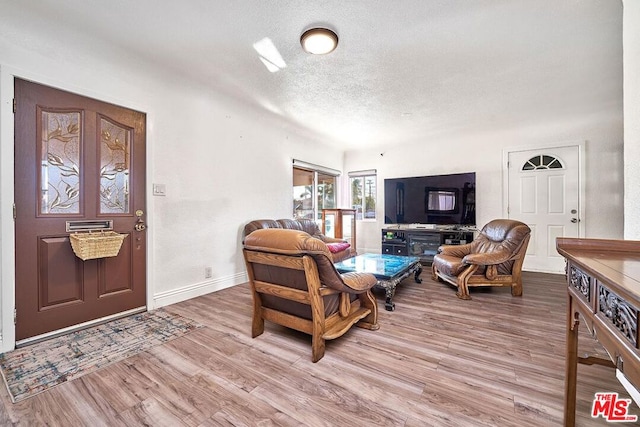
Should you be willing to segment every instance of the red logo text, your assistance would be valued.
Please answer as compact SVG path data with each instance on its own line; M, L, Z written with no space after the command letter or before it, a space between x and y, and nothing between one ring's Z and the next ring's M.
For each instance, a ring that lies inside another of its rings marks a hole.
M612 392L607 392L603 393L596 393L593 403L591 417L596 418L601 416L609 422L634 422L638 419L637 415L629 415L628 412L632 399L627 399L619 398L618 393Z

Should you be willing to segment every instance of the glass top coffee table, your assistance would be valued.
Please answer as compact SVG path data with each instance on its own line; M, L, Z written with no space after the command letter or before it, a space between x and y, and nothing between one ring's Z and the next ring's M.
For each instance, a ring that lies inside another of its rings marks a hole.
M395 308L395 304L392 301L397 284L414 273L414 279L418 284L422 281L419 277L422 271L419 257L391 255L385 254L364 254L347 259L335 264L336 269L341 273L351 272L366 273L371 273L379 280L376 286L385 290L385 309L392 312Z

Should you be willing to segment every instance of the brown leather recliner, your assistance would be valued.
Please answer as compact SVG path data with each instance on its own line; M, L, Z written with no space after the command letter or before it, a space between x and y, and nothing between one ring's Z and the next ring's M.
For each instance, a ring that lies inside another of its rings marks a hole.
M260 219L252 221L245 225L243 235L245 238L252 232L260 229L273 228L296 230L303 231L327 244L332 256L333 261L336 263L355 255L355 248L352 248L350 244L344 240L325 236L321 231L317 223L310 219L280 219L276 220L266 219Z
M378 330L376 301L370 290L378 281L371 273L338 273L334 266L331 254L323 242L303 231L274 228L253 231L245 238L243 251L253 297L252 337L257 337L263 333L266 320L312 335L312 361L316 362L323 357L325 350L325 341L340 337L354 325L373 330Z
M460 299L471 299L469 292L469 287L480 286L506 286L511 287L512 296L522 296L522 283L521 270L530 237L530 228L522 222L508 219L496 219L485 225L473 242L463 245L444 245L439 248L432 265L432 276L433 280L441 279L459 288L456 294Z

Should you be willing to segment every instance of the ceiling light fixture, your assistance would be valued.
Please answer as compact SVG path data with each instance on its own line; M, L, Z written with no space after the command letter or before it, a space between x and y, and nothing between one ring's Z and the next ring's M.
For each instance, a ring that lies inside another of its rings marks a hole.
M300 42L304 50L309 53L318 55L327 54L333 51L337 47L338 41L338 37L335 32L326 28L314 28L307 30L301 35Z

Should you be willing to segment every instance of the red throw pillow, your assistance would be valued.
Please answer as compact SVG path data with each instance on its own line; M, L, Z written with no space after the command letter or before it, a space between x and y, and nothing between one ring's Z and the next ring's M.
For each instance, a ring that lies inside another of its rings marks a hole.
M350 247L350 244L347 242L340 242L338 243L327 243L328 248L331 253L337 253L342 251Z

